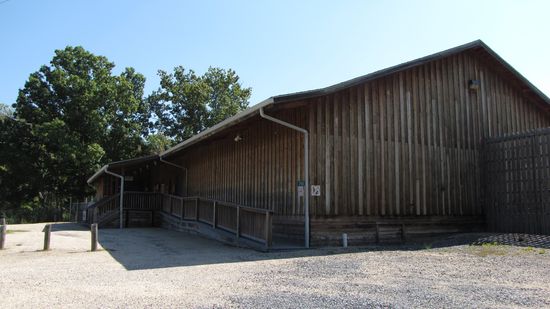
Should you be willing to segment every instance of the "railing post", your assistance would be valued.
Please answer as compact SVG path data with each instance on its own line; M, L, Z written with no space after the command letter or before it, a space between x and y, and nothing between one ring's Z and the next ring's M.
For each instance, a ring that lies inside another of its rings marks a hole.
M183 220L184 220L184 216L185 212L184 211L185 203L183 198L181 198L180 201L181 208L180 211L180 219Z
M214 201L213 204L213 217L212 224L213 228L216 228L216 222L217 218L216 213L217 205L217 201Z
M195 221L198 221L199 219L199 200L198 196L195 200Z
M236 227L236 238L239 239L240 235L240 207L241 206L237 205L237 210Z
M168 213L173 214L173 199L170 195L170 197L168 197L170 208L170 212Z
M266 246L266 250L269 249L272 245L272 217L269 211L266 211L265 218L265 230Z

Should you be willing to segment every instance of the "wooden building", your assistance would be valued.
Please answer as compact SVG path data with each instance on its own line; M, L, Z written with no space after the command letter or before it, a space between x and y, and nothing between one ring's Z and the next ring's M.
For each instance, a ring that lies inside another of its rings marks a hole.
M484 139L509 133L550 126L550 100L480 40L322 89L272 97L173 147L153 159L147 158L150 169L143 168L143 162L132 167L135 178L143 179L142 187L135 190L160 191L177 196L197 197L272 211L274 237L305 241L305 245L334 245L340 243L342 233L348 233L350 244L444 232L469 231L484 227L480 166L480 148ZM90 180L92 184L105 175L100 171Z

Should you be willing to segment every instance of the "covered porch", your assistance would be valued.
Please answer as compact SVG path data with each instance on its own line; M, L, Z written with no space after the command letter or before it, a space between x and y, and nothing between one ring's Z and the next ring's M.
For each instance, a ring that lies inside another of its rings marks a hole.
M162 161L157 154L125 161L114 162L105 166L89 179L87 183L96 188L96 202L88 206L79 217L81 222L89 224L96 223L101 227L117 227L121 228L132 227L158 226L176 230L188 231L231 244L265 250L272 248L273 212L266 209L260 209L214 199L197 196L184 196L186 192L186 176L184 171Z

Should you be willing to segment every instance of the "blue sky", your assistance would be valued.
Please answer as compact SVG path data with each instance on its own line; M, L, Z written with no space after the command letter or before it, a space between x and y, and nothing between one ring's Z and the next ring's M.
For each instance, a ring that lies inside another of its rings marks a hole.
M242 83L253 88L251 105L274 95L322 87L475 40L481 39L546 94L550 94L550 23L548 16L550 1L280 1L133 1L0 0L0 102L11 104L30 73L51 60L54 50L70 45L80 45L96 54L104 55L117 65L116 73L130 65L147 77L146 95L158 87L157 69L170 70L178 64L202 73L210 66L234 69L240 75Z

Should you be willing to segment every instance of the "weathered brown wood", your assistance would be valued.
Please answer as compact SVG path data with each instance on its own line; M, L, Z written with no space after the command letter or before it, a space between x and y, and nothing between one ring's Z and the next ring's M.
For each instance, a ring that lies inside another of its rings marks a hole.
M483 148L484 197L488 227L491 231L504 232L544 234L550 235L550 225L546 222L550 221L550 215L548 203L550 199L550 143L550 128L518 134L514 134L499 138L487 139Z
M3 216L1 219L0 217L0 250L3 250L5 247L6 236L7 232L7 227L6 220Z
M50 224L46 224L43 230L44 234L44 242L43 251L47 251L50 250L50 246L51 234L52 225Z
M91 225L91 251L97 251L98 239L98 225L95 223Z
M312 218L414 216L419 218L436 216L463 217L483 215L480 160L481 140L503 134L550 125L549 116L513 81L491 62L471 52L464 52L417 65L331 93L265 107L271 115L310 130L310 184L321 184L321 196L309 199ZM302 138L299 133L252 115L248 119L226 131L221 132L178 153L177 158L189 167L189 194L262 209L271 209L276 217L290 217L303 222L304 200L297 195L297 181L304 180ZM527 192L541 189L527 187L525 174L510 171L506 176L516 182L509 182L490 193L497 197L500 191ZM480 80L480 90L469 89L469 80ZM505 150L504 155L510 156L519 150L513 147ZM162 183L166 171L154 171ZM526 196L516 193L506 203ZM253 216L242 215L241 225ZM172 213L179 214L178 206L172 206ZM243 139L235 142L237 134ZM195 210L195 216L204 209Z

